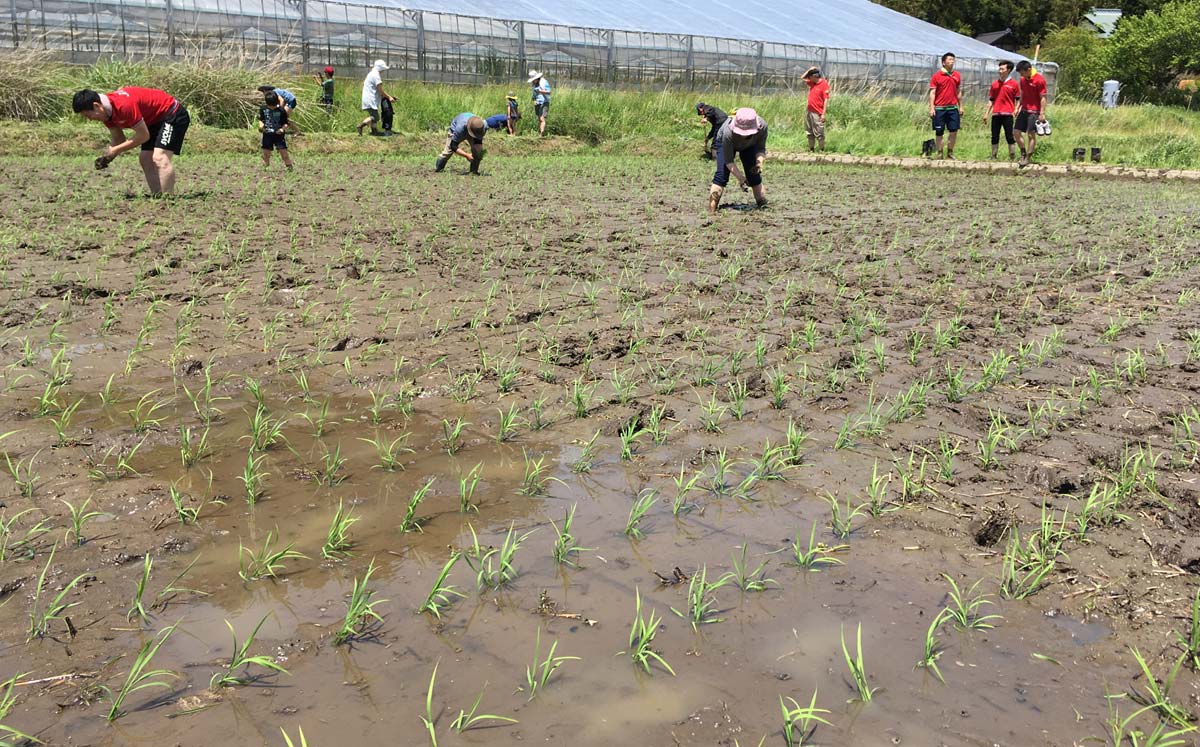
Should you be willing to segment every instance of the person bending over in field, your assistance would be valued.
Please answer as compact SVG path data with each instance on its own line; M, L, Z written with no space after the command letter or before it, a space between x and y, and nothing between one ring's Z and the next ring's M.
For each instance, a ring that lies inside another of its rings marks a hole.
M317 82L321 87L321 92L320 105L324 108L328 115L333 115L334 95L334 69L331 65L324 68L324 79L318 75L314 76Z
M1020 97L1020 85L1009 77L1013 69L1013 62L1001 59L998 64L998 79L992 82L988 96L989 104L984 117L986 125L990 120L991 140L991 159L997 159L1000 133L1002 129L1007 143L1009 160L1015 157L1013 127L1017 101Z
M480 164L484 155L483 140L487 127L484 120L472 113L465 112L456 116L450 124L447 143L435 164L435 171L441 173L453 155L458 155L466 159L470 164L470 173L478 176ZM469 153L460 147L465 140L469 145Z
M507 114L497 114L485 119L485 125L488 130L500 131L502 128L512 134L513 128L511 117Z
M939 159L944 158L953 159L953 153L961 121L959 90L961 86L961 75L953 69L955 64L955 54L947 52L941 58L942 67L931 77L929 88L929 112L935 136L935 146ZM946 130L950 133L945 151L943 149L943 134Z
M709 130L705 137L704 144L704 153L708 158L713 158L713 143L720 128L728 118L727 113L719 108L699 101L696 106L696 114L709 125Z
M1023 60L1017 64L1016 69L1020 77L1020 111L1017 116L1015 125L1017 142L1021 152L1020 166L1025 167L1031 162L1035 151L1037 135L1037 124L1046 122L1047 86L1045 78L1034 70L1029 60Z
M740 107L731 115L720 128L714 142L716 169L711 185L708 206L709 212L715 214L728 181L735 156L739 157L745 172L746 182L752 189L757 207L764 207L767 203L762 182L762 168L765 160L768 131L767 125L754 109Z
M171 156L180 154L190 120L187 110L182 103L162 90L136 87L123 87L107 94L101 94L89 89L80 90L73 97L73 111L88 119L103 123L110 131L110 144L95 163L97 169L105 169L113 159L122 153L140 147L139 161L152 196L174 193L176 178ZM133 134L127 139L124 130L130 130Z
M259 129L262 133L262 156L264 167L269 166L272 150L277 150L288 171L293 170L293 163L290 157L285 136L288 129L293 127L290 122L288 112L277 95L273 92L266 94L264 106L260 109L259 120Z
M806 133L809 152L813 152L819 148L820 152L825 152L825 116L826 106L830 96L830 88L828 82L823 78L819 69L815 66L808 69L805 73L803 79L809 90L807 102L806 121Z

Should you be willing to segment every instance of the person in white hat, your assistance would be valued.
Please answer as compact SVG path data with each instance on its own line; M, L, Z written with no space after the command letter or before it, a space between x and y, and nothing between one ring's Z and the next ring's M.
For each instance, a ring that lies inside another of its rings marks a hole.
M762 182L762 168L765 160L768 129L764 120L752 108L739 108L732 113L720 128L714 142L714 154L716 161L716 170L711 184L708 204L709 212L715 214L730 176L730 170L735 156L740 157L745 175L747 185L751 187L757 207L764 207L767 203Z
M395 98L384 91L381 73L390 67L382 60L376 60L364 81L362 90L361 107L369 115L357 126L358 134L361 135L365 127L369 126L373 135L379 135L376 125L380 117L379 112L382 98L386 98L390 102L394 102Z
M532 88L532 99L535 106L535 113L538 118L539 136L545 136L546 118L550 109L551 88L549 83L540 71L530 70L528 82Z

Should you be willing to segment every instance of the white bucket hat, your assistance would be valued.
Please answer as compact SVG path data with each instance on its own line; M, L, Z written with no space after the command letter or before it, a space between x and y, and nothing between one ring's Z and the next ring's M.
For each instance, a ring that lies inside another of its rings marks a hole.
M542 77L544 76L541 72L534 70L529 71L529 76L528 83L532 83Z
M383 59L377 59L373 65L374 69L385 71L389 70L389 67Z

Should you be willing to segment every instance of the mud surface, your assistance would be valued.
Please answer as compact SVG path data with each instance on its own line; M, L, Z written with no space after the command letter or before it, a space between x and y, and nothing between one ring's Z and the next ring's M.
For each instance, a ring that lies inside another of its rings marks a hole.
M715 220L704 214L706 164L608 158L488 161L484 178L431 174L425 161L309 160L287 179L247 158L184 160L178 200L144 200L132 160L94 176L79 162L7 161L0 224L4 448L13 475L0 478L5 556L0 565L0 677L20 676L5 724L56 745L279 745L302 726L310 744L424 744L427 689L436 664L431 711L438 744L784 745L779 697L828 709L810 739L824 745L1069 745L1107 736L1108 693L1146 692L1131 646L1161 679L1180 655L1200 563L1196 412L1200 350L1196 191L1192 187L1084 179L1018 180L1004 175L777 165L769 169L770 208L750 211L736 191ZM994 629L937 628L939 677L921 662L930 621L950 602L945 575L988 599ZM740 546L766 589L713 588L703 625L686 620L689 581L705 568L710 584L733 570ZM151 663L166 686L133 692L112 724L104 688L120 691L141 644L177 624ZM370 567L379 622L354 641L335 644L353 585ZM473 546L501 548L509 528L520 538L507 584L479 589ZM651 648L665 660L641 671L628 654L637 595L663 621ZM240 686L209 688L235 648L265 618L248 654L268 656L288 674L249 666ZM276 577L244 581L238 567L269 538L306 556L285 560ZM354 509L349 558L321 557L337 504ZM465 553L446 579L461 593L436 616L417 612L452 553ZM1014 536L1049 558L1039 567L1022 554L1017 580L1045 571L1023 590L1001 581ZM861 702L842 654L860 626L870 702ZM525 676L539 650L569 657L532 700ZM791 562L813 528L837 562L806 571ZM555 534L572 508L579 547L574 567L554 561ZM1171 703L1195 713L1197 676L1185 663L1169 691ZM500 715L459 733L452 722L483 693L477 714ZM67 608L30 635L31 622L64 588ZM828 497L859 512L836 534ZM244 481L248 459L265 474L251 506ZM129 614L148 555L153 562L140 613ZM480 480L463 513L459 485L477 464ZM372 441L395 444L396 469L383 469ZM256 451L250 424L258 411L260 443L277 423L278 439ZM72 533L70 512L88 502L81 540ZM650 504L639 526L625 531L637 497ZM179 443L208 441L185 467ZM1103 513L1084 507L1095 494L1116 497ZM1125 716L1140 707L1127 696L1111 702ZM431 483L402 532L411 497ZM1159 719L1149 711L1133 723L1148 732Z

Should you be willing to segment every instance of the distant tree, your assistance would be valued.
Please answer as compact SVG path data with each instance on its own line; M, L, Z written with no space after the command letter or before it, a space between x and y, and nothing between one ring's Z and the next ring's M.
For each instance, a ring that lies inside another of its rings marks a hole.
M1139 16L1124 17L1103 47L1106 71L1122 83L1123 99L1174 104L1180 97L1176 83L1179 77L1200 71L1200 0L1175 0L1165 4L1157 11L1149 11Z
M1084 100L1095 101L1099 98L1102 81L1108 77L1108 63L1104 41L1091 31L1074 25L1052 30L1041 41L1040 59L1059 63L1059 69L1056 85L1056 93ZM1026 55L1032 55L1032 49L1026 51Z
M1077 24L1092 3L1088 0L968 0L881 0L885 6L968 36L1010 28L1019 45L1029 44L1043 33L1049 23L1063 27Z

